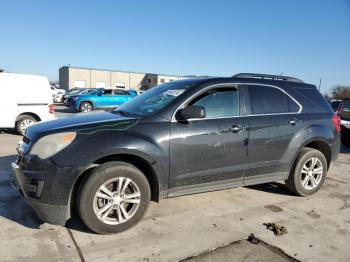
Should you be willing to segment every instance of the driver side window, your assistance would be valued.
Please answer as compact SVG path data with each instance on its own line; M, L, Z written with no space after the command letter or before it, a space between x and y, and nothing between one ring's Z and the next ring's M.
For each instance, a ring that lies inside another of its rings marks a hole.
M224 88L220 88L212 89L200 95L191 102L190 105L199 106L204 107L206 114L206 118L215 118L230 117L239 116L239 93L237 89L233 87L228 87Z
M103 96L111 96L112 94L112 90L104 90L103 92Z

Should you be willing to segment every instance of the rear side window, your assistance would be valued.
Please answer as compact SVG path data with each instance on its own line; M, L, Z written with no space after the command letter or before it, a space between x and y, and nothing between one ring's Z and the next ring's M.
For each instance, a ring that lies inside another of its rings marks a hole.
M344 99L343 106L343 111L348 112L350 112L350 100L346 99L345 101Z
M297 113L300 109L299 105L285 93L279 89L272 87L268 86L248 85L248 87L251 109L251 114L268 114L291 113Z
M114 94L117 95L130 95L128 91L120 90L114 90Z
M192 105L205 107L206 114L206 118L214 118L239 116L239 92L234 88L217 88L219 89L214 89L207 92L194 99L190 104Z

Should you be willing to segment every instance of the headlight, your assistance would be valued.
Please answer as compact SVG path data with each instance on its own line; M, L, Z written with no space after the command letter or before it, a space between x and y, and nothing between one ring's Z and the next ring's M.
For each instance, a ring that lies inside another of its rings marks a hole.
M76 97L71 98L75 101L79 98L77 97Z
M40 158L42 159L46 159L51 157L65 148L71 144L74 140L76 136L76 132L67 132L65 133L60 133L48 135L41 138L35 143L30 151L31 156L32 155L36 155Z

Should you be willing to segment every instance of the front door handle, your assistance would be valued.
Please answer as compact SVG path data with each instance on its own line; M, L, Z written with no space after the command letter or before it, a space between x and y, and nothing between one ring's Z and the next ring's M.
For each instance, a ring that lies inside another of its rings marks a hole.
M243 130L245 130L243 129L245 128L240 125L234 125L234 127L233 125L231 129L230 127L230 131L233 133L238 133Z

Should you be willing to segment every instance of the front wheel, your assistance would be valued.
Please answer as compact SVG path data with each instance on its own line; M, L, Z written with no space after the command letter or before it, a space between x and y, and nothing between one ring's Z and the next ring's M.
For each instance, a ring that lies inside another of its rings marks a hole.
M93 110L93 105L89 102L82 102L79 108L79 111L82 112L88 112Z
M135 167L127 163L121 162L111 162L102 165L94 169L91 174L80 187L78 192L77 203L79 213L86 226L96 233L103 234L107 234L121 232L137 224L143 217L147 209L150 199L150 189L148 181L142 172Z
M27 128L37 122L37 121L34 117L27 115L23 115L19 117L16 123L16 129L19 134L24 135Z
M325 157L322 152L311 148L303 148L297 158L293 168L286 182L287 187L295 194L301 196L306 196L311 195L315 193L320 189L324 182L326 177L327 169L327 162Z

